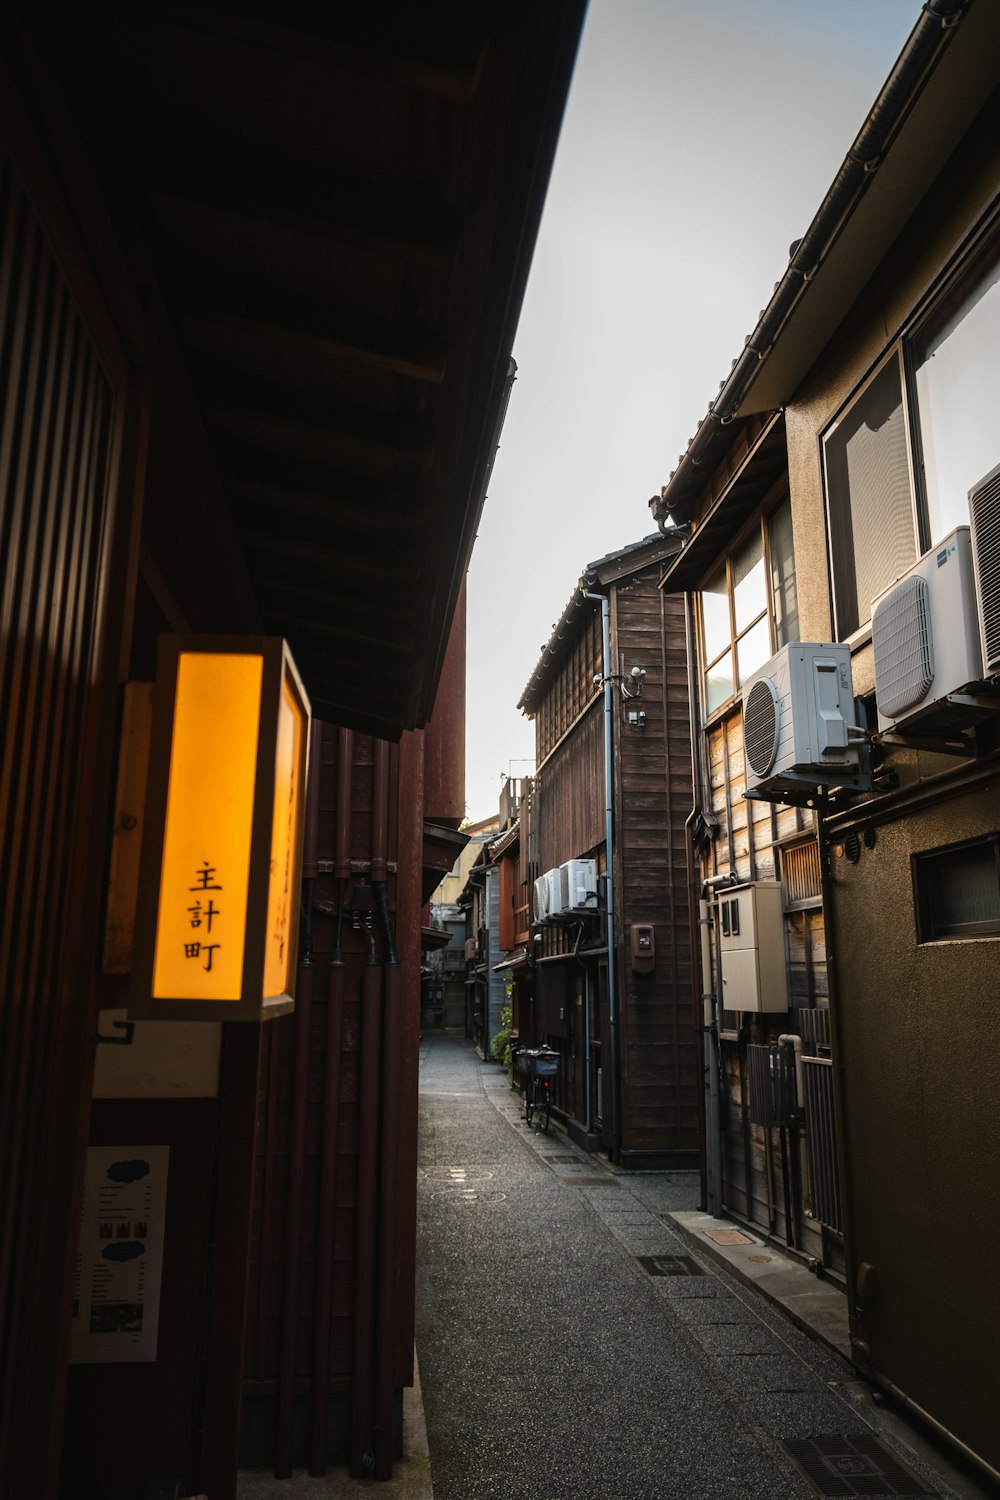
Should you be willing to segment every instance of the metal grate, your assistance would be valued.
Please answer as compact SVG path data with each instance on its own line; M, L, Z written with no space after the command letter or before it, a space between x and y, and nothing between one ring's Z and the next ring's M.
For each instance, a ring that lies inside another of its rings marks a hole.
M816 899L821 896L821 867L818 841L811 840L805 843L785 848L781 851L781 870L784 889L784 899L786 907Z
M769 1046L751 1044L747 1049L747 1058L749 1089L749 1118L751 1123L770 1128L788 1123L797 1106L795 1087L794 1055L789 1047L775 1044Z
M690 1255L666 1255L662 1256L639 1256L638 1260L644 1271L651 1277L680 1276L702 1276L707 1274L705 1268Z
M778 745L778 700L773 686L769 678L759 678L751 687L744 703L744 746L747 763L756 776L765 776L773 765Z
M808 1056L829 1057L831 1053L830 1014L828 1005L814 1008L802 1007L796 1013L797 1022L803 1041L803 1055Z
M877 1437L860 1436L826 1436L784 1441L782 1446L820 1495L832 1497L873 1496L909 1496L934 1495L910 1468L898 1458Z
M930 618L928 585L922 577L914 576L901 582L879 602L872 614L872 635L877 696L880 713L886 718L892 718L922 701L933 683L934 663Z
M802 1057L802 1065L807 1155L813 1214L821 1222L838 1231L843 1229L837 1162L832 1067L830 1059Z
M1000 672L1000 465L970 491L969 499L973 549L986 673L991 676Z

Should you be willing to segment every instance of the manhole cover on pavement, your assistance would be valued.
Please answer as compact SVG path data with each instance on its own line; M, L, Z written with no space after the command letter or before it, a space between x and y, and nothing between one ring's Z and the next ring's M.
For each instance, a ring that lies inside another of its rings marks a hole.
M705 1270L693 1257L686 1255L667 1255L663 1256L638 1256L639 1263L649 1276L699 1276L707 1274Z
M924 1485L920 1479L877 1438L866 1436L825 1436L802 1440L786 1440L781 1445L810 1481L819 1494L832 1497L873 1495L888 1496L915 1496L936 1494Z
M736 1245L754 1243L750 1237L735 1229L721 1229L719 1230L706 1230L705 1235L716 1243L722 1245Z

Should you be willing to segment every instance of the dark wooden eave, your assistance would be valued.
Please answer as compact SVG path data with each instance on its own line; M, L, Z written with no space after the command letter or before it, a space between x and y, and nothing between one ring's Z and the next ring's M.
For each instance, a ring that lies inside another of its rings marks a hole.
M660 585L668 594L696 590L706 574L752 514L782 482L787 483L787 447L784 414L779 411L764 421L752 419L719 431L729 437L725 449L720 439L715 469L705 465L701 503L691 537L664 570Z
M458 590L470 555L512 378L511 348L583 18L584 0L509 0L504 4L325 4L110 2L24 21L25 42L57 77L139 287L162 300L205 429L265 630L288 638L317 716L391 737L429 720Z

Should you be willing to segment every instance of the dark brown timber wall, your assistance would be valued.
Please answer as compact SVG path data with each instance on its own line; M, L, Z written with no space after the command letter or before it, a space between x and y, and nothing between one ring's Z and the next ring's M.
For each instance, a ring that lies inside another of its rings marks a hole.
M699 1145L700 1067L695 1026L688 903L685 820L693 803L683 599L660 592L655 568L617 586L612 603L612 670L627 675L635 665L646 671L643 696L635 703L646 715L645 729L630 728L625 721L626 704L616 706L615 745L615 858L620 986L623 1157L640 1165L646 1152L693 1166ZM630 929L636 922L654 926L655 966L648 974L633 973L630 960Z

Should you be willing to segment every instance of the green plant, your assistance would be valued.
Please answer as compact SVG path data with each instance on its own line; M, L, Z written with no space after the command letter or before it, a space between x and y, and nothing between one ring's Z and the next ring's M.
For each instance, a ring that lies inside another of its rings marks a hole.
M510 1048L512 1031L512 1007L508 1005L501 1009L501 1029L493 1036L491 1045L493 1057L504 1069L509 1077L511 1072Z

